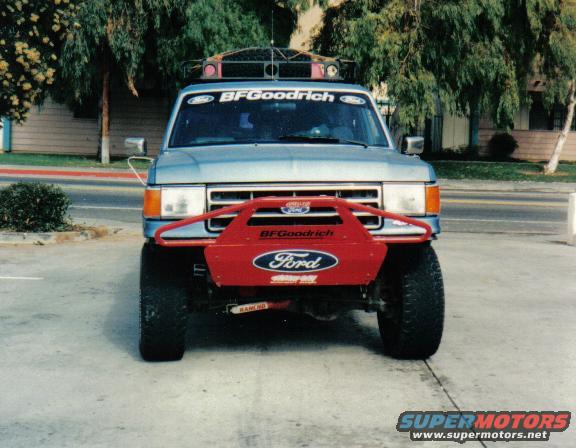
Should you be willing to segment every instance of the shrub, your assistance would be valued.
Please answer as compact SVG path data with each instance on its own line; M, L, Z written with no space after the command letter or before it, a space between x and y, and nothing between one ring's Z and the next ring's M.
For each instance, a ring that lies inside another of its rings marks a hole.
M502 161L510 159L513 152L518 148L518 144L515 138L511 134L507 133L500 133L493 135L488 144L488 150L491 158L494 160Z
M25 231L34 232L67 230L70 226L67 214L70 200L60 187L48 184L34 183L24 183L20 182L0 190L0 227L21 232Z

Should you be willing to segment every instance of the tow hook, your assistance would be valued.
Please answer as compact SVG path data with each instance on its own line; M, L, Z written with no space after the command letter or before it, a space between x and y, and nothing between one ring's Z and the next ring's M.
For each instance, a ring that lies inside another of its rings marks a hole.
M228 312L232 314L241 314L269 310L287 310L293 301L287 300L281 302L265 301L231 306L233 307L228 308Z

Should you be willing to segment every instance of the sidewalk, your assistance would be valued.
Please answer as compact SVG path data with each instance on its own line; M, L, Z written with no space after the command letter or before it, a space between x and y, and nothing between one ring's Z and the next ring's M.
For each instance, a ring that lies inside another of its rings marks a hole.
M100 168L75 168L40 166L8 165L0 165L0 175L18 178L23 177L27 178L36 177L50 177L67 179L74 178L117 180L133 180L138 179L131 170L115 168L106 169ZM442 189L447 191L454 190L520 192L572 193L576 191L576 183L511 181L467 180L438 179ZM143 179L147 178L147 171L137 171Z

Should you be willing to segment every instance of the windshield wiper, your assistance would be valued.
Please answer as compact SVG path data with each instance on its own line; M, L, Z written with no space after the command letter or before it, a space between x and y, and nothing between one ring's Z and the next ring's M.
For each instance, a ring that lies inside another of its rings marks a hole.
M331 143L336 144L343 143L361 146L368 148L368 144L361 142L352 140L344 139L332 136L314 136L298 134L287 134L287 135L278 136L278 140L282 140L301 141L305 142L326 143Z

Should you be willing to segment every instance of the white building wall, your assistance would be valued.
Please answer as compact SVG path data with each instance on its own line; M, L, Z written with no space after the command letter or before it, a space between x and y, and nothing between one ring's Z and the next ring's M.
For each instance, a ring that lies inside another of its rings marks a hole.
M469 137L469 120L467 117L452 115L444 115L443 120L443 125L442 148L449 149L456 149L468 145Z

